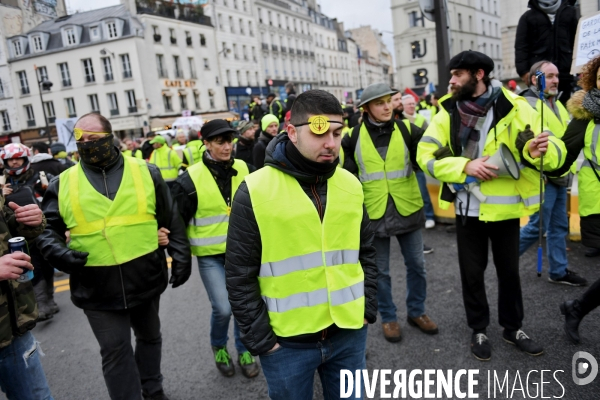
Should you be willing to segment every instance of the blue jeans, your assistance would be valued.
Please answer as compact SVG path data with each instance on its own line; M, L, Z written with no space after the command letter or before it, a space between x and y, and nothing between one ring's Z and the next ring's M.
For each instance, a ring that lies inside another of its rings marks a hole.
M545 187L543 207L543 228L546 233L546 244L547 256L549 263L549 277L553 279L558 279L566 276L566 270L568 265L566 247L566 238L569 228L566 208L567 196L567 191L566 187L559 186L549 181ZM527 225L520 230L519 256L524 254L530 246L538 241L539 235L539 213L536 213L531 216Z
M38 343L30 332L28 332L22 336L14 338L12 343L7 347L0 349L0 388L6 395L9 400L53 400L39 357L41 350Z
M426 220L434 220L435 214L434 216L434 211L433 207L427 187L427 183L425 173L422 171L415 171L421 194L423 199L424 205L424 209Z
M224 263L225 265L225 254L211 256L197 256L200 275L208 295L212 307L210 337L211 345L217 347L227 346L229 325L232 315L231 307L228 298L228 294L226 286ZM240 339L239 327L234 318L234 329L235 347L239 355L247 351Z
M351 370L353 375L357 369L366 369L365 355L367 332L367 324L361 330L342 329L331 338L315 344L315 348L292 348L280 346L275 351L260 355L260 360L263 372L267 380L269 397L272 400L307 400L313 398L314 371L318 371L323 389L323 396L325 400L340 399L340 369ZM361 391L361 396L364 392L364 385ZM350 397L362 399L362 397Z
M425 313L426 285L426 272L424 266L423 244L421 230L417 230L412 232L396 236L400 246L407 272L406 276L407 290L406 299L407 313L409 317L414 318L421 316ZM396 311L397 309L392 298L392 292L390 272L390 238L381 238L375 237L373 243L376 250L376 262L378 269L378 286L377 297L379 310L383 323L397 321Z

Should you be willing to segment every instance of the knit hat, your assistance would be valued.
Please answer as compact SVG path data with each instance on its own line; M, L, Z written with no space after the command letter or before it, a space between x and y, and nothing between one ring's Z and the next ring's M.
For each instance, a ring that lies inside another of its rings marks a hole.
M243 134L244 133L248 130L254 127L254 123L250 121L240 121L240 122L237 127L239 134Z
M261 123L261 127L263 131L267 131L266 130L270 124L274 122L278 124L279 124L279 120L275 115L271 114L267 114L262 118Z

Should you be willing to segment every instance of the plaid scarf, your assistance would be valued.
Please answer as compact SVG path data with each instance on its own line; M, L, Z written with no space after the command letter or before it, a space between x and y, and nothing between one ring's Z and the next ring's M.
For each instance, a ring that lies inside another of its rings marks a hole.
M480 138L480 132L485 122L488 112L501 92L501 87L490 85L485 93L473 101L469 100L459 101L457 107L461 120L461 126L459 132L459 139L463 149L462 156L472 159L477 158L478 152L478 146Z

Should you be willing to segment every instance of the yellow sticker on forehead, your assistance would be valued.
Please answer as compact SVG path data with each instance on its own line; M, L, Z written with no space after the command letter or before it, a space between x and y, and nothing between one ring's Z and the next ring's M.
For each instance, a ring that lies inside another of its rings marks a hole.
M314 115L308 119L308 124L311 131L315 134L321 135L328 131L330 126L330 122L326 116L320 115Z

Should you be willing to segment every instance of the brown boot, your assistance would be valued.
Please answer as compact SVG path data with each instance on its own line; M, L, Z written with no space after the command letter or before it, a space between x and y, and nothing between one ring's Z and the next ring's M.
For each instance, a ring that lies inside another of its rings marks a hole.
M417 327L424 333L433 335L438 333L438 328L436 324L426 315L421 316L416 318L407 317L408 324L412 326Z
M397 321L392 321L394 322L382 323L383 333L386 340L390 342L398 342L402 340L400 325Z

